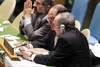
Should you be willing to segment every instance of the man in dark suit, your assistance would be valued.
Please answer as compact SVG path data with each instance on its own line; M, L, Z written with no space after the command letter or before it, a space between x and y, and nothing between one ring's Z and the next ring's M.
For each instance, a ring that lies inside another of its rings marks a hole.
M35 40L40 39L46 35L50 30L50 27L48 23L45 19L47 19L47 14L49 10L55 3L55 1L53 0L37 0L35 1L33 6L32 6L32 1L30 0L26 0L26 2L24 4L24 8L23 12L24 10L23 18L19 26L20 33L24 35L25 34L27 36L28 40L34 41ZM31 7L35 7L33 8Z
M51 18L49 18L50 14L49 16L48 14L49 21L51 25L52 31L49 32L49 33L45 39L42 39L32 42L32 44L34 47L34 48L27 51L20 51L23 53L23 57L27 59L29 59L37 63L47 65L59 67L92 67L92 65L90 57L89 49L87 40L83 34L81 33L80 32L76 27L75 29L75 21L74 17L71 13L65 12L66 13L61 13L56 16L53 22ZM55 36L57 37L55 40ZM54 43L55 41L55 45Z

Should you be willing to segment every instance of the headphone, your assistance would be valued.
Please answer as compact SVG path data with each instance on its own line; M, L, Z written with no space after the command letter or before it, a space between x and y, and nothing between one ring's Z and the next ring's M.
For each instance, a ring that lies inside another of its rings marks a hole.
M63 34L66 30L65 29L65 25L63 24L61 24L60 26L60 30Z

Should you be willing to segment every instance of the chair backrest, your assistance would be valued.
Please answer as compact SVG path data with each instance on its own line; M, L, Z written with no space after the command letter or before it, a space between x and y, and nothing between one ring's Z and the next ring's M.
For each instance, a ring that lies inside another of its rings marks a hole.
M14 10L16 4L16 0L4 0L2 4L0 6L0 17L5 20L8 20L12 14Z
M89 43L90 35L90 30L88 29L84 29L80 32L83 33L86 38L87 38L87 39Z
M19 28L19 22L21 21L23 14L23 10L14 20L12 23L18 30Z
M76 17L74 18L79 21L81 25L81 29L85 18L85 17L88 6L89 2L89 0L74 0L74 5L73 3L72 12L71 10L72 14Z
M75 26L80 32L80 22L77 20L75 20Z
M96 7L94 12L93 15L89 28L91 32L91 36L95 37L99 42L100 40L100 2L99 2Z

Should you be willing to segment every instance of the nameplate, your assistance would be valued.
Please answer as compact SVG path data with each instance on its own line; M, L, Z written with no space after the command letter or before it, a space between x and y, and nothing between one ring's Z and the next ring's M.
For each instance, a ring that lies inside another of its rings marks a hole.
M4 41L4 45L13 56L14 54L14 47L11 46L5 38Z

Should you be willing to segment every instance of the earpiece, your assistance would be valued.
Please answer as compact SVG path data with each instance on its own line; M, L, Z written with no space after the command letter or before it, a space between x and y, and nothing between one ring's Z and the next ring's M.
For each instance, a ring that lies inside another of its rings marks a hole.
M60 27L62 33L66 32L65 31L65 25L63 24L61 24Z

